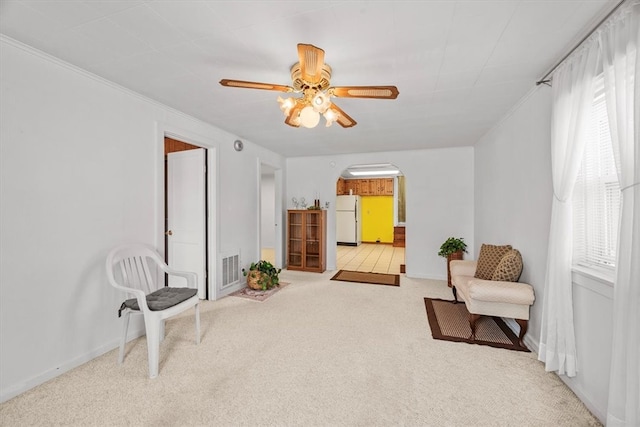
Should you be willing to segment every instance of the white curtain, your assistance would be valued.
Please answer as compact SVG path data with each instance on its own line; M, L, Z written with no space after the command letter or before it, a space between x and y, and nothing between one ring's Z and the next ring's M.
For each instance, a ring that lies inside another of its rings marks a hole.
M612 349L609 395L607 414L607 426L640 426L640 144L639 140L640 118L640 56L638 52L640 44L640 1L632 1L617 13L599 32L603 66L606 103L621 193L621 214L616 265L616 276L614 288Z
M594 78L599 56L597 38L593 37L589 40L554 72L552 87L551 155L552 165L552 177L554 197L552 204L552 211L545 282L540 344L538 358L545 363L545 369L570 376L576 376L577 366L573 313L571 265L572 267L572 193L584 152L586 124L592 104L594 92Z

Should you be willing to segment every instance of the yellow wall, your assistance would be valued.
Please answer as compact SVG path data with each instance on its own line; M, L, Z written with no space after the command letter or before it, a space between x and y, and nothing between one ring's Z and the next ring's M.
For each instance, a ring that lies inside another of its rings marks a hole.
M361 196L362 214L362 242L376 242L379 238L381 243L393 243L393 196Z

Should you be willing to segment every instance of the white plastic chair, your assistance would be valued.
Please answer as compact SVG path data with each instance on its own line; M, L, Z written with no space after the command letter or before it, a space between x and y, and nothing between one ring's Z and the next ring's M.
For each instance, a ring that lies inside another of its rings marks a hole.
M124 302L121 309L125 316L120 346L118 363L123 363L130 314L142 314L144 318L148 349L149 377L154 378L158 375L159 349L160 342L164 337L164 320L195 306L196 345L200 343L200 331L199 300L197 292L197 274L190 272L181 272L169 268L156 251L146 246L138 244L117 246L108 254L106 262L107 276L110 284L116 288L126 292L133 298ZM159 270L167 274L186 278L186 286L182 288L164 286L164 276ZM149 259L154 269L150 268Z

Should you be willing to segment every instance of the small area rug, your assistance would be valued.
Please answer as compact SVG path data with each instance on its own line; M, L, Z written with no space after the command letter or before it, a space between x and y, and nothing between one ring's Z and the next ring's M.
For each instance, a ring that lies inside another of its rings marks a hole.
M228 295L235 296L245 298L252 300L261 302L265 300L277 292L281 289L287 286L290 283L284 282L280 282L279 285L272 288L264 291L260 290L255 290L251 288L247 287L243 288Z
M529 352L528 348L518 345L518 338L508 326L499 317L481 316L476 323L476 340L471 339L471 329L469 323L469 314L464 303L453 304L452 301L436 299L424 298L429 325L434 339L483 345L519 351Z
M331 280L352 282L374 284L381 285L396 286L400 286L400 276L396 274L374 273L361 272L344 270L339 270L331 279Z

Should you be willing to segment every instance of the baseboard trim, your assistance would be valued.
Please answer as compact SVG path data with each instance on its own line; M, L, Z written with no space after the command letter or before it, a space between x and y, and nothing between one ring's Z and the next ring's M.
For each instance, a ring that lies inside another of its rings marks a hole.
M243 288L247 286L247 285L246 281L241 281L233 285L227 287L221 290L219 290L216 296L216 300L217 300Z
M0 403L3 403L31 389L63 374L96 358L120 346L120 340L116 339L89 352L72 359L55 368L53 368L19 383L10 386L0 392ZM130 330L128 334L128 341L136 339L144 335L144 325L139 330Z
M575 394L585 405L590 412L604 424L606 424L606 408L604 408L604 413L597 408L593 403L578 384L576 381L571 378L564 375L557 375Z
M415 274L412 272L407 272L407 277L414 279L419 279L434 280L447 282L447 276L437 275L431 275ZM405 267L406 269L406 265L405 263Z
M393 242L389 242L375 241L362 241L361 243L371 244L384 245L393 245Z
M539 349L539 343L536 341L527 333L523 340L528 349L533 353L537 354ZM502 318L506 325L513 331L516 336L518 336L520 332L520 327L514 319L508 318Z

